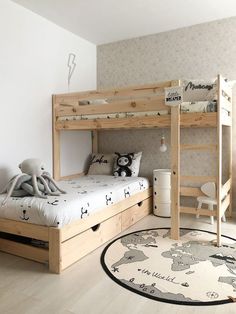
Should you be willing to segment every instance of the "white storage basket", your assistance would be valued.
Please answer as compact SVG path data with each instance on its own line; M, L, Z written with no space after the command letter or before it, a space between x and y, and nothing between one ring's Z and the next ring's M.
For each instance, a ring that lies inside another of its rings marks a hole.
M170 217L171 205L171 173L170 169L157 169L153 171L153 211L154 215L156 215L160 217Z

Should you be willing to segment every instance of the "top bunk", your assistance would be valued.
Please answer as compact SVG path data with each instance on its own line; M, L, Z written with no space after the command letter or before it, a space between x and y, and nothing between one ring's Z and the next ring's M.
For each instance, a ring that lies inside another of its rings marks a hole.
M106 90L100 90L63 94L53 95L53 115L54 129L58 131L63 130L98 130L142 128L167 128L171 126L171 107L166 105L165 100L165 89L175 86L182 86L183 94L183 100L179 106L180 110L180 126L185 128L200 127L217 127L219 124L228 126L232 126L232 88L222 76L218 75L216 79L211 81L194 81L187 80L169 81L153 84Z

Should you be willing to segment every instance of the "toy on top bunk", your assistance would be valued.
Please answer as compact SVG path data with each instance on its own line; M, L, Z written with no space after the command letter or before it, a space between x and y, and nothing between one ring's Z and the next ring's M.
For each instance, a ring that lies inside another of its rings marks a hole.
M22 173L13 177L9 182L5 188L0 194L7 193L5 198L2 203L3 206L7 201L10 196L16 197L33 196L41 198L47 198L47 195L59 196L61 193L65 194L66 192L59 188L56 183L52 178L49 173L44 171L45 169L43 163L40 159L25 159L19 166L22 172Z

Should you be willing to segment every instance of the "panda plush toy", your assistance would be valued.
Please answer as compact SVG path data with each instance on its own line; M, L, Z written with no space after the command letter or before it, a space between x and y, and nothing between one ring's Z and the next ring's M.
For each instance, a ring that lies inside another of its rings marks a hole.
M132 176L132 171L130 168L131 165L133 161L134 155L134 153L125 154L121 154L116 152L115 154L117 155L116 163L114 172L114 176L121 176L123 177L128 176L128 177Z

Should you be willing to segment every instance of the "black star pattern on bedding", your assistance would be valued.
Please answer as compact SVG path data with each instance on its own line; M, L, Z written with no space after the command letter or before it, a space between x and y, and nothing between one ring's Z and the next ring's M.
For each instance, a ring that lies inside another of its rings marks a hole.
M81 207L81 219L85 218L85 217L89 216L89 209L88 209L90 205L89 204L88 202L85 206Z
M113 204L112 197L112 192L110 192L109 195L107 195L105 196L106 202L107 207L108 205L112 205Z
M140 182L139 180L139 186L140 190L144 190L145 189L143 181Z
M124 197L127 198L131 196L130 192L130 188L128 187L129 188L125 188L124 191Z

